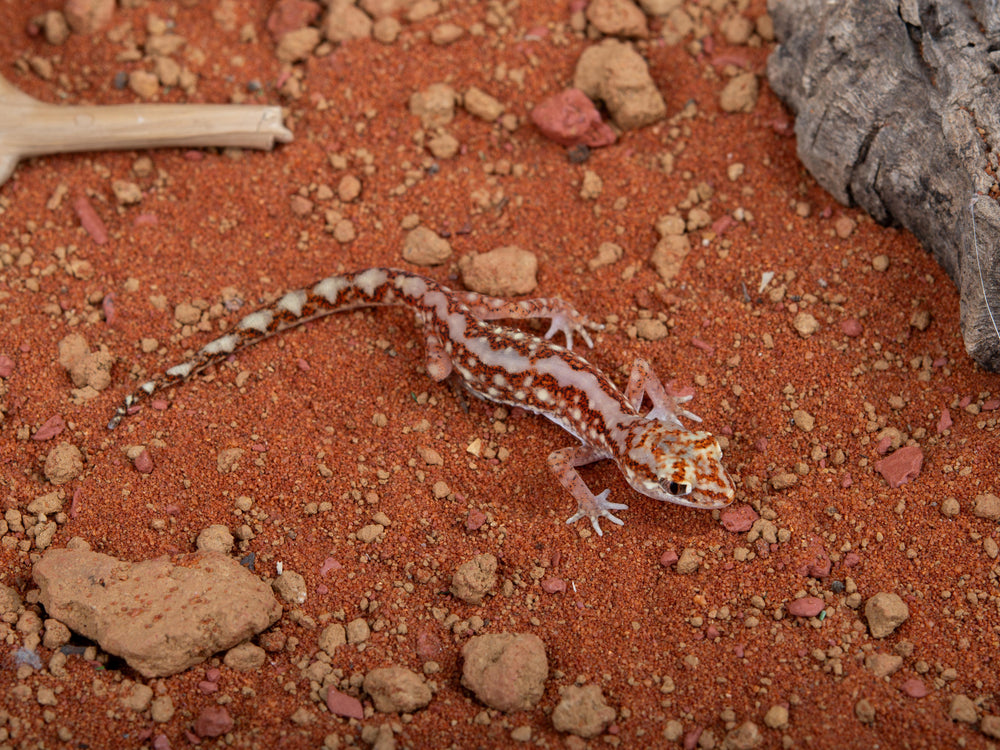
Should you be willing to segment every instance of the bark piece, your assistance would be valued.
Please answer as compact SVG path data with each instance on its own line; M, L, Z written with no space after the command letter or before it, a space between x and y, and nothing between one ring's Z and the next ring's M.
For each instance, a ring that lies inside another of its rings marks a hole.
M1000 133L1000 76L996 72L992 42L1000 31L1000 9L985 0L930 2L926 0L847 0L833 4L822 0L772 0L769 9L780 44L767 62L771 88L795 111L798 155L819 183L844 205L860 205L880 224L900 224L915 234L960 287L961 324L966 350L981 366L1000 371L1000 207L989 191L997 192L995 174Z

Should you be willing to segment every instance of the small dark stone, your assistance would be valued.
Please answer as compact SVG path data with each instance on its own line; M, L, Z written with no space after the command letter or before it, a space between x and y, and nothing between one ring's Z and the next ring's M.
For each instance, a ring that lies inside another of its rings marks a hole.
M568 148L566 153L568 159L571 163L578 164L586 162L590 158L591 152L591 148L584 144L579 144L572 147Z
M836 580L831 583L830 587L832 592L836 594L842 593L845 589L845 583L839 580Z
M128 74L123 71L119 71L114 75L112 87L117 90L123 90L127 86L128 80Z

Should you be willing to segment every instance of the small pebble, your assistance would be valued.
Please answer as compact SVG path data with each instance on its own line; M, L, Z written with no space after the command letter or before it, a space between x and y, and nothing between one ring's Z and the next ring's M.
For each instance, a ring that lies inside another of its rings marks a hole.
M223 706L211 706L202 710L194 724L194 733L201 738L210 738L219 737L232 730L234 723L227 709Z
M804 312L799 312L795 317L793 321L793 326L800 336L806 338L812 335L818 331L820 326L816 318L811 314Z
M876 255L872 260L872 265L873 269L879 272L884 272L889 268L890 260L888 256L884 254Z
M987 519L993 521L1000 521L1000 497L991 493L986 493L977 496L974 502L973 513L976 517Z
M823 600L817 597L804 597L791 601L788 605L787 610L791 615L799 617L816 617L822 612L825 606Z
M891 488L895 489L915 479L919 474L922 466L923 456L922 450L917 445L909 445L896 450L886 458L875 463L875 468L883 477Z
M880 592L871 597L865 605L865 615L871 634L874 638L883 638L891 634L904 622L909 618L909 608L897 594L885 592Z
M550 578L543 579L540 584L543 591L548 594L561 593L565 592L567 589L567 585L564 579L552 577Z
M755 522L759 517L758 513L749 505L739 505L741 506L727 508L720 513L720 521L726 530L735 533L743 533L749 531Z
M918 678L914 677L907 680L900 686L901 691L910 697L919 699L927 696L929 692L926 684Z
M861 323L856 319L851 318L851 319L842 320L840 324L843 334L851 338L859 337L862 334L863 330Z
M153 460L148 450L144 448L132 459L133 466L139 474L152 474L154 467Z
M668 568L676 564L679 558L678 553L674 550L667 550L661 555L660 562L661 566Z

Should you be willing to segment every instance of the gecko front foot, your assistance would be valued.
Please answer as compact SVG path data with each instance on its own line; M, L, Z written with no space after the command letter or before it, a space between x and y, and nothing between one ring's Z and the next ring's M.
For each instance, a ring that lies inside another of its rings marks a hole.
M565 311L551 312L551 325L543 337L550 340L556 333L561 331L565 335L567 349L573 350L573 334L579 335L585 342L589 348L593 348L593 343L587 329L598 332L604 329L604 325L592 321L581 314L570 308Z
M620 526L625 523L609 511L626 509L629 507L624 504L608 502L609 489L593 496L593 503L587 503L587 508L582 502L578 507L578 511L565 522L570 525L587 516L598 536L604 536L599 524L599 519L603 517Z

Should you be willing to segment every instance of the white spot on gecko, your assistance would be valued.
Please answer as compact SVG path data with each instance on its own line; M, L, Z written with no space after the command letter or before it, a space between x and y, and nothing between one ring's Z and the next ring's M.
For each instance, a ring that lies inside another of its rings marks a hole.
M270 310L264 309L250 314L245 317L237 324L237 328L241 330L255 330L261 333L267 333L269 325L273 319L273 314Z
M426 293L427 287L423 280L418 277L408 276L401 276L396 278L395 283L396 287L406 296L413 300L420 299Z
M172 378L185 378L189 376L194 366L190 361L174 366L166 370L166 375Z
M220 353L232 353L239 342L239 337L235 334L229 333L205 345L199 352L202 354L211 356Z
M280 311L286 311L297 317L301 316L303 307L307 299L307 293L303 290L298 290L285 294L276 304L276 309Z
M355 283L358 288L368 296L374 296L380 286L386 282L387 278L385 271L378 268L371 268L359 274L355 277Z
M349 282L343 277L329 277L317 283L312 289L313 294L322 297L332 304L335 304L341 292L350 286Z

